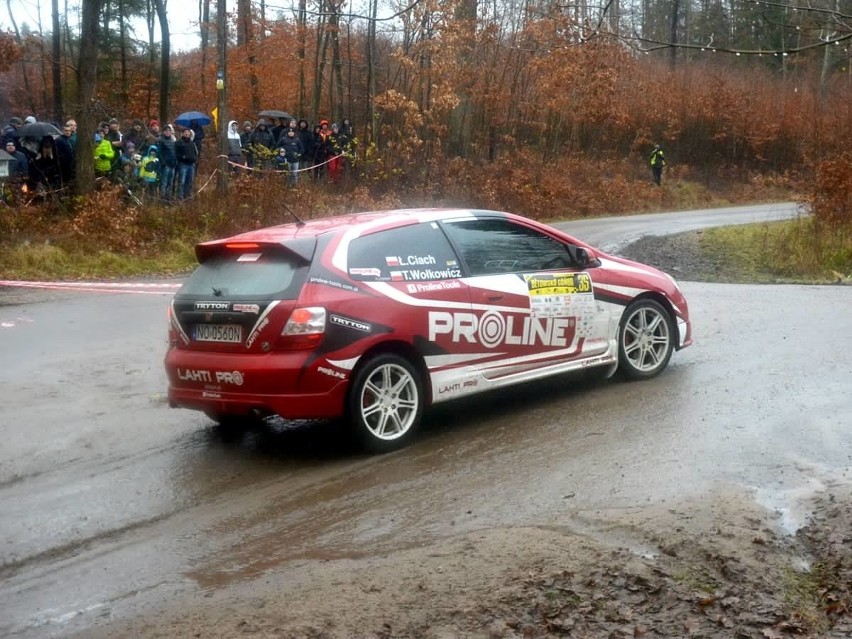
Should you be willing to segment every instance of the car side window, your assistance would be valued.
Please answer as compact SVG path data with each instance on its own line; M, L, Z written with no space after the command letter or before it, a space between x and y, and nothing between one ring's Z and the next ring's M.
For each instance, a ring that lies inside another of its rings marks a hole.
M472 276L573 268L575 263L564 243L530 228L505 219L454 220L445 224L445 230L459 252Z
M438 223L422 223L378 232L356 238L350 244L348 258L349 276L358 281L424 281L461 278L461 272L456 255Z

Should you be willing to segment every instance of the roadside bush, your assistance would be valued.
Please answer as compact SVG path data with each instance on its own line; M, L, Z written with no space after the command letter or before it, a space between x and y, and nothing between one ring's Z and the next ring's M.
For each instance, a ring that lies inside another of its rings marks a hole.
M831 156L817 163L815 170L812 188L807 197L813 216L820 226L825 226L829 232L839 232L846 235L852 232L852 152L845 151Z
M174 272L192 266L192 247L200 241L229 236L267 226L355 212L410 207L470 207L511 211L542 221L663 210L707 207L727 203L726 193L737 190L737 202L749 201L749 190L762 194L763 187L719 179L712 188L705 185L706 177L682 165L673 166L665 175L662 189L652 183L643 157L636 153L624 158L593 159L579 154L564 154L546 162L535 152L520 148L513 155L500 155L492 162L458 157L446 158L438 145L431 156L400 175L383 175L367 162L360 163L337 185L305 175L297 188L288 188L281 174L246 173L230 176L227 197L219 197L213 173L198 178L200 191L190 200L165 205L142 198L142 205L118 186L109 185L84 197L66 200L61 207L43 204L17 208L0 207L0 270L11 278L25 270L32 279L42 272L56 278L67 272L67 277L119 274ZM29 260L23 255L39 246L49 246L58 250L42 251Z

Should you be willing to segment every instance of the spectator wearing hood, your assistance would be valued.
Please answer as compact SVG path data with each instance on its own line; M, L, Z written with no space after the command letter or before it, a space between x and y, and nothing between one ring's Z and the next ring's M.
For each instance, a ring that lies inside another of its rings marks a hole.
M142 144L138 147L140 154L144 157L147 153L149 147L156 144L161 135L159 121L155 119L150 119L147 126L147 131Z
M115 156L115 150L109 139L101 135L101 133L96 133L94 139L95 143L94 156L95 173L97 177L108 177L112 169L113 163Z
M267 121L262 117L258 122L257 126L249 138L249 144L254 155L255 163L261 165L270 163L267 161L272 158L274 148L276 148L274 136L268 127Z
M198 120L193 119L190 122L189 128L192 132L192 140L197 149L197 153L199 160L202 150L202 144L205 134L203 127Z
M160 161L160 192L161 198L165 201L171 201L173 192L177 164L176 143L174 136L174 128L171 124L167 124L163 129L162 135L158 140L156 144Z
M231 170L231 172L235 172L239 170L235 165L242 165L244 162L242 154L242 143L237 121L231 120L228 124L228 159Z
M313 167L313 177L318 180L324 176L328 166L325 163L328 158L329 148L327 142L327 138L324 134L323 123L313 126L312 141L309 149ZM326 123L327 128L327 119L322 121Z
M138 176L138 172L141 162L141 157L137 152L135 144L131 141L125 140L119 159L120 168L124 181L131 186L135 183Z
M18 130L23 123L20 117L12 117L7 125L3 128L2 135L4 146L10 140L15 143L16 149L20 151L20 143Z
M301 140L304 151L300 165L300 169L307 169L312 166L313 152L313 134L309 126L308 120L300 119L297 124L297 134Z
M146 138L146 133L144 130L144 123L139 119L134 119L130 131L123 136L123 146L125 146L129 143L132 143L136 149L140 149L144 143Z
M278 124L274 126L271 126L271 131L276 145L278 145L281 139L283 134L286 130L289 124L289 120L285 118L278 118Z
M253 166L253 155L250 148L250 138L254 129L252 122L248 120L243 123L243 128L240 134L240 139L242 148L242 152L245 157L245 162L246 166L251 167Z
M158 156L158 149L157 145L153 144L147 148L147 153L142 158L139 169L139 178L143 185L146 194L155 200L158 193L158 184L160 177L160 160Z
M30 179L37 193L52 193L62 189L62 176L60 168L59 155L56 149L55 141L52 135L44 135L39 144L39 149L35 159L30 164Z
M107 126L108 130L105 136L111 143L117 152L120 151L123 144L123 134L120 129L120 121L116 118L112 118L108 121Z

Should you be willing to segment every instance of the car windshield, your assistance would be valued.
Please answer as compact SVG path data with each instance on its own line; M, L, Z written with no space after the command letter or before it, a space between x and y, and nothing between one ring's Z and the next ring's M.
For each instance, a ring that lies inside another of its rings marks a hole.
M207 297L211 296L231 298L239 297L293 299L298 295L300 278L295 277L303 267L303 263L289 253L266 251L260 250L253 252L227 252L213 256L201 264L185 283L180 291L181 295Z

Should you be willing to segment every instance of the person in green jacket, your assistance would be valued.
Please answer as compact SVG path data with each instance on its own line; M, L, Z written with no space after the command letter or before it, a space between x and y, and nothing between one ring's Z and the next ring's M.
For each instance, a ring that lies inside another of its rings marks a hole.
M158 193L158 185L160 173L160 161L158 155L158 149L156 145L152 145L148 147L148 152L142 160L139 170L139 179L143 182L146 194L156 200Z
M113 160L115 156L115 150L109 138L103 137L98 132L95 136L94 165L96 177L109 177L112 167Z

